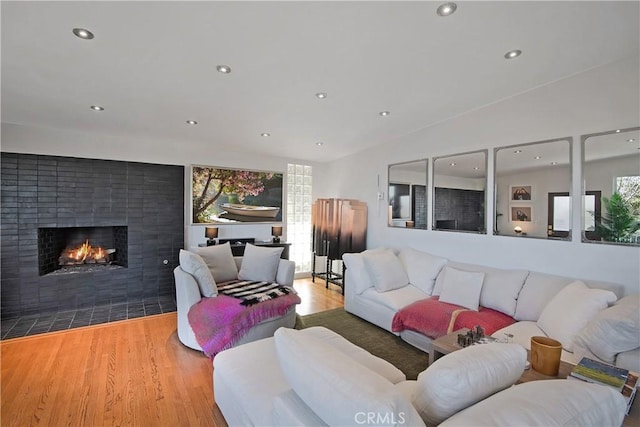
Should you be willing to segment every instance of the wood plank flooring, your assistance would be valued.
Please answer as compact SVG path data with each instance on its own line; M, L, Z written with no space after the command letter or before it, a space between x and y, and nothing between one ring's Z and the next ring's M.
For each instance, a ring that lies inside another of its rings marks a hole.
M0 342L1 388L0 425L4 427L25 426L227 426L215 403L212 388L212 365L207 357L182 345L177 338L175 312L155 316L7 340ZM343 306L343 298L339 287L330 284L327 290L323 280L299 279L293 283L303 302L298 308L299 315L309 314Z

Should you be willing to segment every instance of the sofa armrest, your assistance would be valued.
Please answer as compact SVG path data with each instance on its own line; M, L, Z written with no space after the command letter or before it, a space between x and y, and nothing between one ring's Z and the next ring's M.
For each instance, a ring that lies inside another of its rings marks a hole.
M179 266L174 269L174 273L176 292L177 320L177 330L180 341L187 346L197 350L202 350L197 341L188 320L188 312L191 307L202 299L199 287L194 277L183 270Z
M293 286L294 277L295 273L295 262L290 260L280 259L276 276L276 282L282 285L289 286Z

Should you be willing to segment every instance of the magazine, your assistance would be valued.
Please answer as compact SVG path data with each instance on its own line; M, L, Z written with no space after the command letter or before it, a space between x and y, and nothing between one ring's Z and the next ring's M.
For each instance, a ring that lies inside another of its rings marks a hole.
M623 396L627 401L627 405L626 414L628 415L636 394L638 385L638 374L625 369L583 357L570 374L569 378L577 379L593 383L600 384L612 387L621 392Z

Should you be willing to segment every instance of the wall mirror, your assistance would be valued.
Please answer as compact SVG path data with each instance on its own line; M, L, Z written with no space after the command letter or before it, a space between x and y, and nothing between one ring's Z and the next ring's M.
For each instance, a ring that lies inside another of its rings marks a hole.
M572 138L563 138L495 148L495 211L496 216L494 234L519 237L528 237L565 240L571 239L571 148Z
M585 213L582 219L582 240L586 242L597 242L609 244L640 245L640 128L636 127L582 136L583 205Z
M427 159L413 161L389 165L388 170L388 178L389 226L395 227L427 229Z
M434 175L433 214L433 230L441 230L486 233L485 209L487 177L487 150L480 151L435 158L433 168Z

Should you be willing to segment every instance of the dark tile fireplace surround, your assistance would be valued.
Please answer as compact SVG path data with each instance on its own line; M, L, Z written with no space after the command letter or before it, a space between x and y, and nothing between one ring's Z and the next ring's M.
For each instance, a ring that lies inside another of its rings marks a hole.
M184 243L184 167L180 166L10 153L1 153L1 256L0 260L2 339L171 311L175 311L175 294L172 270L179 263L178 254ZM65 247L84 243L111 249L107 265L88 265L59 268L58 258Z

